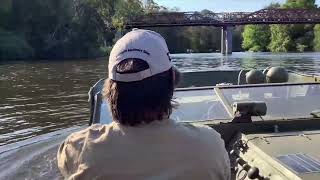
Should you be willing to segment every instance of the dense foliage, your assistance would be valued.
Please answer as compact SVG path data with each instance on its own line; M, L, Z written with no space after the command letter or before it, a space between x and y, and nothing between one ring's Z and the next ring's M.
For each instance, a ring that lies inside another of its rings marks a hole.
M270 43L270 34L271 34L269 26L265 25L247 25L244 30L243 35L243 40L242 47L246 50L257 52L267 51L269 43Z
M157 5L153 0L145 0L143 4L141 0L34 0L30 1L22 0L0 0L0 61L4 61L13 59L51 59L84 58L103 56L107 55L113 44L119 32L124 32L123 25L130 17L146 13L164 11L177 11L177 8L171 9ZM241 50L258 51L286 52L289 51L309 51L313 50L320 51L320 25L283 25L261 26L249 25L244 27L240 26L233 29L233 46L234 51L243 51ZM162 34L166 39L172 53L189 52L215 52L220 51L221 29L213 27L179 27L175 28L151 28ZM315 4L315 0L289 0L281 6L278 4L273 4L268 8L317 8ZM211 12L208 10L204 10L199 13L207 14Z
M33 56L34 53L33 50L23 37L19 37L11 33L1 30L0 31L0 59L25 59Z
M293 43L290 35L289 28L287 25L271 25L270 29L271 33L271 41L269 45L269 49L273 52L287 52L293 48L290 47L293 47Z
M1 41L0 52L0 60L21 59L31 58L38 59L82 58L91 57L104 56L108 47L112 45L114 37L114 32L110 29L112 22L121 23L122 18L125 18L137 12L142 12L142 4L137 0L119 0L115 1L111 0L34 0L30 1L20 0L0 0L0 11L1 19L0 27L4 33L0 34L0 40L5 32L11 36L6 38L7 41ZM24 56L20 55L22 51L20 45L29 47ZM16 41L21 43L12 43Z
M250 51L260 51L283 52L290 52L288 51L300 52L316 50L320 50L320 33L320 29L315 27L312 25L281 25L259 26L254 26L250 25L246 26L243 35L243 48ZM267 8L305 8L310 9L317 8L315 4L315 0L288 0L281 7L280 4L272 4Z
M285 4L282 6L285 8L316 8L315 1L317 0L287 0Z
M303 52L305 51L309 51L313 49L313 26L311 25L272 25L271 30L272 36L271 40L270 49L273 52L279 52L298 51ZM285 4L282 5L282 8L307 8L309 9L316 8L315 1L316 0L287 0Z
M314 50L316 51L320 51L320 26L318 23L316 26L315 24L314 31L314 43L313 41L314 45Z
M0 37L1 42L0 49L0 60L23 59L52 59L83 58L105 56L111 48L119 32L125 33L123 26L125 22L128 18L146 13L165 11L178 11L178 8L170 9L158 5L152 0L147 0L144 4L137 0L34 0L30 1L20 0L2 0L0 3L0 26L1 30ZM190 52L215 52L220 50L221 29L213 27L182 27L180 28L152 28L164 36L168 42L171 53ZM240 27L234 28L234 50L240 51L242 39L241 33L243 29ZM200 13L210 13L210 10L204 10Z

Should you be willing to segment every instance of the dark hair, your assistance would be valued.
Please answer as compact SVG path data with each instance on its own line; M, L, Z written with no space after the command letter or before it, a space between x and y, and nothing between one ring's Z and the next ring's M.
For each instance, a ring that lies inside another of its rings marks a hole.
M167 71L139 81L131 82L120 82L109 79L106 80L104 87L104 97L108 100L113 119L123 125L135 126L144 123L148 124L154 121L160 121L169 117L172 112L173 104L173 96L174 86L173 73L175 73L172 68ZM117 72L123 74L139 72L148 69L149 65L145 61L138 59L127 59L118 64L117 68Z

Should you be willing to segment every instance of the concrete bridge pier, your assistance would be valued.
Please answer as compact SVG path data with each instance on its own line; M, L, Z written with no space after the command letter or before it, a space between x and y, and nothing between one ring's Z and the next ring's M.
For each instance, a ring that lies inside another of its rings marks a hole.
M221 53L224 55L232 54L232 27L228 26L223 26L221 29Z

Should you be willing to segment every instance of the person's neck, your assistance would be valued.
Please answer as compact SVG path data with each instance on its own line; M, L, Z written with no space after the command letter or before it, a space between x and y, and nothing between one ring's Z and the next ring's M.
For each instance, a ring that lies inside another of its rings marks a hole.
M165 113L163 113L160 117L158 113L150 112L151 113L146 113L145 116L147 119L152 119L152 123L154 121L162 121L164 119L169 119L169 115L168 115Z

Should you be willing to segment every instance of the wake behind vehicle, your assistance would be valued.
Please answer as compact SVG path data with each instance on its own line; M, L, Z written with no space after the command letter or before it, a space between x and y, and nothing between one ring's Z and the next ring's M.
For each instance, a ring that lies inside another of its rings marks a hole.
M287 180L291 179L318 180L320 176L320 156L319 152L320 136L320 77L295 73L288 73L288 82L280 83L247 84L248 74L260 74L246 71L231 71L184 72L180 86L175 93L176 101L180 104L170 117L181 123L206 124L218 131L224 140L231 159L233 179L254 179ZM0 147L0 179L62 179L56 164L56 155L58 147L65 138L71 133L87 127L81 126L62 130L5 146ZM91 109L90 125L98 123L106 124L112 121L108 109L108 105L103 99L101 94L104 80L100 80L97 84L92 87L89 93ZM260 81L259 76L254 75L253 80ZM270 71L266 70L265 75Z
M231 160L233 179L275 179L288 180L294 179L313 180L320 179L320 155L318 150L320 142L320 78L316 76L311 76L288 72L285 83L268 83L272 77L258 84L247 84L248 80L259 81L259 71L212 71L210 72L196 72L184 73L180 86L175 93L176 101L180 104L174 111L171 118L181 123L206 124L218 131L224 140ZM101 94L104 80L100 80L90 91L91 115L90 124L100 123L106 124L111 122L111 116L108 110L108 106ZM263 73L268 75L274 69L266 69ZM283 77L275 77L278 79Z

